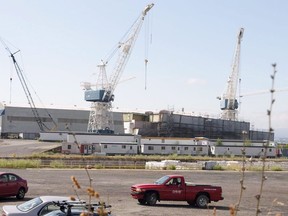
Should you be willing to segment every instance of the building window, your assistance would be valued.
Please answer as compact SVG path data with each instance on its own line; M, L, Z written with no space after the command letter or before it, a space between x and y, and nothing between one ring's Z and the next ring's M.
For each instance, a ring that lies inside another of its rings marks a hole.
M184 147L184 150L188 150L189 148L188 147Z
M71 145L68 145L67 148L68 149L70 150L71 149Z
M148 150L154 150L154 146L148 146Z
M132 146L130 146L130 150L132 150Z
M107 144L106 145L105 143L104 148L107 149Z
M176 150L176 147L172 146L174 147L171 147L172 150Z
M197 147L197 151L202 152L203 150L203 148L201 147ZM229 149L228 148L228 150L229 150Z
M122 149L126 149L126 145L122 145Z
M163 146L162 145L161 150L165 150L165 146Z

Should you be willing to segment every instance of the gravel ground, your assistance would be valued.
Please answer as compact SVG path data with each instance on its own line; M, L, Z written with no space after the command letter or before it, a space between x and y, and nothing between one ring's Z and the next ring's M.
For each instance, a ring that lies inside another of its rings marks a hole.
M237 202L239 197L240 185L239 181L241 177L239 172L217 171L193 171L163 170L159 171L137 170L89 170L89 173L93 179L93 186L95 190L99 192L101 200L112 205L112 214L118 216L124 216L137 215L142 216L150 215L154 216L181 215L189 215L204 216L213 215L213 208L216 207L216 215L223 216L230 215L229 210L229 206ZM192 208L185 202L158 202L155 207L138 205L137 200L132 199L130 195L130 186L137 183L149 183L153 182L160 177L167 174L183 174L187 181L197 183L207 183L222 186L223 192L224 200L216 203L211 203L210 209L204 209ZM1 169L0 171L12 171L27 179L29 183L29 191L26 196L25 201L40 195L75 195L70 177L75 176L82 187L88 186L89 182L85 170L67 170L45 169L33 169L21 170ZM288 214L288 200L287 196L288 188L288 172L266 172L268 179L265 183L264 191L262 195L261 204L262 215L275 215L280 212L283 216ZM259 193L260 181L260 172L246 172L245 183L246 189L243 195L238 216L246 216L255 215L256 203L255 195ZM0 206L11 204L18 204L24 201L18 201L14 198L0 198ZM87 197L84 192L80 192L80 197L86 199Z

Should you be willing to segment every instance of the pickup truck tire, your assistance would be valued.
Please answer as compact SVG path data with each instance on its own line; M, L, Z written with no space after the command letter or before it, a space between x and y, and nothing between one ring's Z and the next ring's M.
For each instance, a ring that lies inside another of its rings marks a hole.
M147 193L145 199L147 203L147 204L152 206L156 204L158 197L156 193L154 192L150 192L152 193Z
M145 205L146 204L146 200L144 199L138 199L138 201L141 205Z
M196 201L196 205L200 208L206 208L209 202L209 198L208 196L204 194L200 194L197 198Z

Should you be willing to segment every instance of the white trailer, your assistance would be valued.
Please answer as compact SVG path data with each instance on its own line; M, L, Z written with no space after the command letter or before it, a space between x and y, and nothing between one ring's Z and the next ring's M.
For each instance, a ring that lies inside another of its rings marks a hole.
M243 154L243 149L245 149L245 156L248 157L260 157L264 155L265 147L261 146L248 146L244 147L242 146L226 145L224 146L214 146L212 153L216 156L242 156ZM267 147L267 157L276 157L276 147L272 146L268 146L270 147Z
M193 138L177 138L157 137L147 137L141 139L141 153L150 155L152 154L167 155L171 154L184 155L201 155L201 156L210 154L210 147L209 143L207 139Z

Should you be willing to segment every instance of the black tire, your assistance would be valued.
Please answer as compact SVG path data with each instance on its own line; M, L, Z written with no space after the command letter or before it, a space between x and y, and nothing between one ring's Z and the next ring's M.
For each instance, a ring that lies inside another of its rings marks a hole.
M24 188L20 188L16 196L16 198L20 200L23 199L24 199L25 195L25 189Z
M208 196L204 194L200 194L197 198L196 201L196 205L200 208L206 208L209 202L209 198Z
M145 205L146 204L146 200L144 199L138 199L138 201L141 205Z
M147 194L145 199L148 205L152 206L156 204L158 198L156 193L154 192L150 193Z
M191 206L195 206L195 201L187 201L187 203Z

